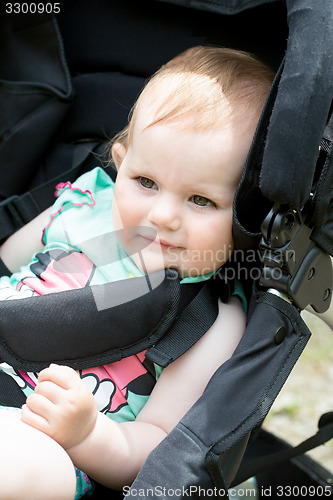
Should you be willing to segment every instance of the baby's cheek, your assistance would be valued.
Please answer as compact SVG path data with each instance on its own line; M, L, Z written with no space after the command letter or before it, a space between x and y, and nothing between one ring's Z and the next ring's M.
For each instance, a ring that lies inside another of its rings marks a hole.
M123 229L123 228L126 224L126 220L123 219L125 219L122 207L122 205L117 203L115 199L114 198L112 209L112 224L114 229L116 230Z

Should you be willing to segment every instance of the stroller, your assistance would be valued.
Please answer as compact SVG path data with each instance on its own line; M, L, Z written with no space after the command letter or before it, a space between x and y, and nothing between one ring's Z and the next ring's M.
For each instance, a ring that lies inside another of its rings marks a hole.
M276 69L277 74L259 124L234 201L234 238L236 248L256 253L255 261L248 262L248 275L260 262L261 275L244 282L250 303L246 333L231 359L216 372L204 394L170 434L150 455L126 496L155 498L212 496L227 498L231 488L252 476L256 476L258 497L285 498L300 495L304 498L332 497L333 474L302 454L333 437L333 414L322 417L318 434L295 449L261 428L262 422L311 335L298 313L310 304L318 314L328 309L332 295L333 215L332 191L333 171L332 151L333 127L330 111L333 94L333 12L331 0L213 0L95 0L67 0L63 2L27 3L6 3L6 14L0 17L0 98L1 102L0 141L0 242L33 218L51 204L55 185L60 181L71 180L98 164L104 165L103 154L106 140L124 127L130 108L148 76L173 56L194 45L207 44L226 46L253 52ZM28 351L11 334L10 329L29 321L30 327L43 338L44 329L51 330L52 317L39 323L38 313L31 317L31 309L50 307L55 315L60 299L59 294L22 300L16 307L0 302L0 358L25 370L38 371L49 361L65 360L74 368L83 368L97 354L87 352L78 357L70 345L58 341L66 352ZM163 328L153 339L150 331L139 332L135 348L147 347L150 359L164 366L176 359L198 339L216 317L215 296L225 294L225 287L210 284L195 291L182 310L183 337L181 344L174 348L173 336L179 338L179 328L173 318L163 316ZM91 294L84 288L68 295L68 299L97 324L101 336L106 335L111 313L108 309L94 313ZM23 403L10 380L1 376L0 404L18 406ZM105 343L109 362L133 353L133 341L130 346L122 345L120 353ZM148 297L163 308L169 297L157 286ZM110 492L97 486L94 498L110 498ZM202 412L209 413L209 425L201 419Z

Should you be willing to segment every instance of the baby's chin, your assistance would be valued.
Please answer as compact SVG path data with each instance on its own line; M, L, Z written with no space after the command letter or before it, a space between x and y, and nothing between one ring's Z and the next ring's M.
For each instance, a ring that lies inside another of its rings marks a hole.
M190 269L179 267L174 265L165 265L165 263L157 262L147 262L140 259L138 255L132 256L134 261L140 270L145 274L150 274L155 272L164 270L168 269L172 270L177 271L179 279L181 280L185 278L196 278L199 276L203 276L210 273L215 270L209 268L199 269L194 267Z
M148 274L167 269L172 269L177 271L180 279L191 277L192 278L206 275L214 271L219 267L210 262L181 262L180 259L174 259L170 262L169 256L164 256L162 252L156 251L156 249L151 250L147 247L139 253L132 255L132 258L137 266L144 274Z
M164 270L166 266L164 261L163 256L154 255L153 258L151 256L147 256L147 254L145 251L132 255L132 259L140 270L145 274L150 274L159 271Z
M152 258L148 259L146 255L142 255L143 251L140 256L139 254L132 255L132 259L140 270L145 274L152 274L152 273L168 269L176 271L181 279L186 276L182 274L182 270L178 268L175 264L169 265L171 264L166 263L163 257L156 258Z

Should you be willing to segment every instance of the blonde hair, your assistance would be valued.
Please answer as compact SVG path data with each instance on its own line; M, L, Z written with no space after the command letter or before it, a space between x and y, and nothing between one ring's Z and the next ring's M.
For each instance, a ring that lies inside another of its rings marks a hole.
M226 48L207 46L198 46L189 49L174 58L160 68L150 79L130 112L128 124L122 131L115 136L112 143L119 142L127 149L130 143L134 124L138 112L143 102L154 97L158 104L153 120L147 127L163 122L176 122L184 126L191 125L192 127L205 129L223 124L227 118L234 113L259 117L275 74L268 66L252 55L246 52Z

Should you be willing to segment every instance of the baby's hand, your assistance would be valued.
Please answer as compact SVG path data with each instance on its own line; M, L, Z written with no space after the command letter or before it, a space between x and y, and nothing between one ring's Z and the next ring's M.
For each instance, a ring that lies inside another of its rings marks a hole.
M89 390L84 384L77 373L69 367L51 364L49 368L44 369L39 375L37 385L34 392L27 399L26 405L23 406L21 418L23 422L32 426L47 434L61 445L64 449L68 449L81 443L90 433L93 429L95 425L98 413L93 396Z

